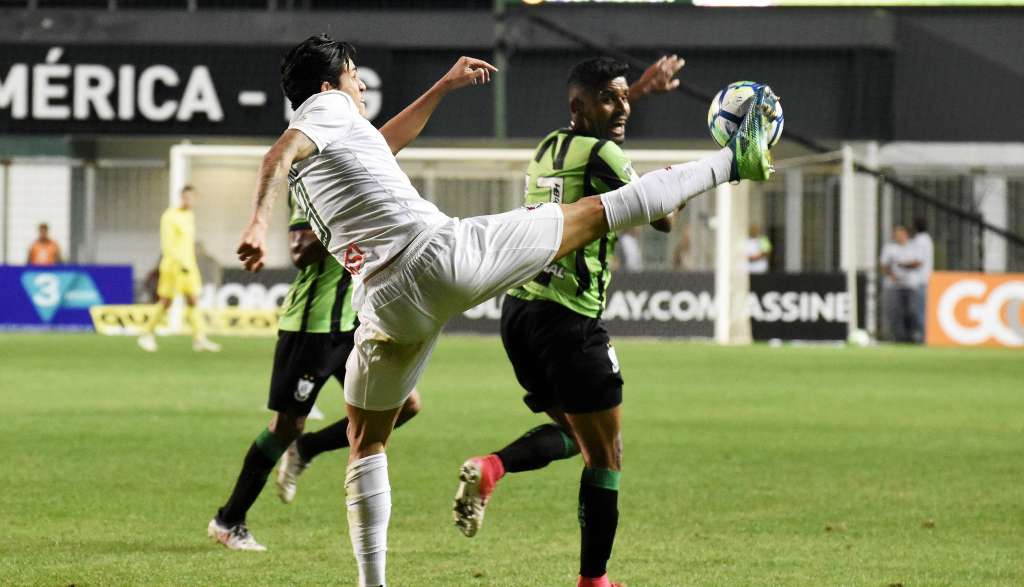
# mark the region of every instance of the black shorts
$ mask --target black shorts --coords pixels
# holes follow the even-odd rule
[[[332,375],[343,385],[345,376],[347,358],[353,347],[354,331],[335,334],[279,331],[274,360],[268,404],[269,409],[295,416],[305,416],[311,411],[320,390]]]
[[[533,412],[542,412],[552,408],[559,408],[568,413],[587,413],[610,409],[621,404],[623,381],[615,354],[602,320],[581,315],[551,301],[527,301],[506,295],[502,308],[501,329],[502,340],[519,382],[526,391],[524,401]]]

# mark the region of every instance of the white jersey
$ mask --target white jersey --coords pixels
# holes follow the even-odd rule
[[[434,204],[422,198],[400,167],[381,133],[361,116],[352,98],[341,91],[332,90],[313,95],[300,106],[293,116],[289,129],[299,130],[317,146],[317,153],[293,165],[290,181],[301,204],[307,209],[312,228],[329,252],[354,276],[361,279],[385,265],[423,231],[449,219]]]

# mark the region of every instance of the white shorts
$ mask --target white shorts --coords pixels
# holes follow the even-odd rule
[[[562,240],[563,216],[559,205],[548,204],[492,215],[464,219],[452,218],[421,233],[396,260],[361,284],[355,295],[360,323],[355,333],[355,346],[348,359],[344,389],[347,404],[369,410],[380,411],[401,407],[422,374],[446,320],[504,291],[533,279],[553,260]]]

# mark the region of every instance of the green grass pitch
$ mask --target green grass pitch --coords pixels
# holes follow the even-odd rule
[[[950,585],[1024,585],[1024,355],[1019,351],[900,348],[723,348],[705,344],[622,340],[617,346],[626,379],[621,519],[610,574],[634,587],[693,585]],[[224,353],[194,355],[184,338],[162,339],[159,354],[144,354],[131,339],[81,335],[6,335],[0,335],[0,444],[3,448],[3,489],[0,493],[0,585],[353,585],[355,568],[347,538],[343,498],[344,455],[323,455],[303,477],[295,504],[281,505],[270,485],[249,515],[250,527],[269,553],[233,553],[207,540],[205,526],[230,489],[248,445],[266,423],[265,401],[274,340],[224,339]],[[526,410],[497,338],[445,337],[422,383],[424,413],[394,435],[390,455],[394,507],[390,531],[389,584],[399,586],[574,586],[578,559],[577,501],[579,458],[502,480],[478,537],[466,540],[452,525],[450,507],[458,466],[465,457],[494,450],[542,420]],[[340,390],[333,382],[322,392],[320,405],[331,418],[343,414]]]

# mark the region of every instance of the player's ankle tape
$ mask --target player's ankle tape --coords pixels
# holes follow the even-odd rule
[[[581,484],[594,487],[597,487],[617,492],[619,489],[621,472],[607,469],[597,469],[585,468],[582,474]]]

